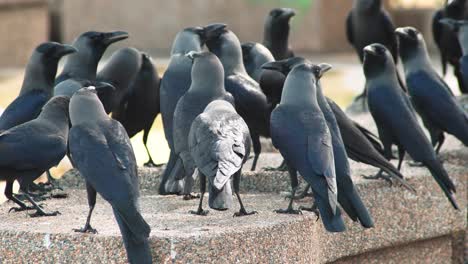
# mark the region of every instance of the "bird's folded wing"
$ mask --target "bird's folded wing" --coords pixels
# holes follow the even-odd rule
[[[129,147],[114,145],[116,146],[110,146],[117,141],[112,139],[109,141],[101,130],[99,125],[86,126],[84,125],[77,125],[72,127],[69,134],[69,146],[72,159],[74,164],[82,176],[109,202],[125,199],[134,199],[138,194],[138,184],[136,184],[136,163],[132,163],[133,158],[126,153],[125,149],[129,149]]]
[[[3,131],[36,118],[44,104],[48,101],[48,97],[45,92],[38,90],[34,90],[30,92],[17,98],[7,107],[3,113],[0,118],[0,131]]]
[[[58,162],[66,155],[66,139],[59,135],[51,134],[47,134],[47,131],[42,131],[40,124],[35,123],[16,127],[0,134],[0,166],[13,166],[17,169],[24,169],[24,170],[36,168],[51,167],[58,164]]]

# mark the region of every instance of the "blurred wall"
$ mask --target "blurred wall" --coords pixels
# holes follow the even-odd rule
[[[292,20],[291,44],[295,50],[301,53],[312,52],[326,52],[347,51],[351,49],[345,38],[345,22],[346,16],[352,5],[352,0],[291,0],[287,1],[273,0],[198,0],[194,1],[180,0],[141,0],[137,1],[119,0],[65,0],[62,5],[62,24],[64,42],[70,42],[81,32],[89,30],[125,30],[129,32],[131,39],[118,45],[131,45],[143,50],[160,55],[168,55],[172,41],[176,33],[185,27],[193,25],[203,25],[215,22],[224,22],[238,35],[242,42],[247,41],[262,41],[264,20],[270,9],[279,6],[288,6],[297,9],[298,15]],[[431,10],[419,10],[416,15],[409,11],[397,12],[396,25],[400,20],[420,28],[430,25]],[[430,32],[423,32],[432,39]]]
[[[30,56],[33,49],[40,43],[47,40],[48,16],[47,2],[44,0],[0,0],[0,62],[0,67],[24,66]]]

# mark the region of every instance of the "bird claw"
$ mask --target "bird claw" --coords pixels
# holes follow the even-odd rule
[[[240,209],[239,212],[234,213],[233,216],[234,217],[248,216],[249,215],[258,214],[258,212],[256,211],[247,212],[245,209]]]
[[[162,163],[160,164],[156,164],[152,161],[149,161],[145,163],[144,162],[144,167],[154,168],[161,167],[166,164]]]
[[[35,209],[35,208],[31,206],[32,207],[11,207],[8,212],[8,213],[13,212],[11,211],[18,212],[25,211]]]
[[[186,194],[183,196],[183,200],[191,200],[200,198],[200,195],[198,194],[195,195],[191,194]]]
[[[369,176],[365,175],[361,175],[364,179],[371,180],[379,180],[381,179],[389,183],[390,187],[394,186],[393,185],[393,182],[390,176],[388,176],[381,174],[376,174],[378,175],[373,175]]]
[[[208,210],[204,210],[200,208],[196,211],[194,211],[192,210],[188,212],[191,214],[202,216],[208,216],[206,215],[210,212]]]
[[[46,212],[39,208],[35,213],[31,214],[28,215],[33,218],[37,217],[41,217],[54,216],[60,215],[62,214],[58,211],[55,211],[50,213],[46,213]]]
[[[95,229],[91,227],[92,226],[88,224],[83,227],[84,228],[78,229],[73,229],[74,232],[84,233],[97,234],[98,234],[98,231]]]
[[[299,209],[300,210],[302,210],[312,212],[316,215],[316,220],[317,222],[320,218],[319,210],[318,209],[316,205],[315,204],[311,207],[300,206]]]
[[[298,214],[302,215],[302,211],[300,210],[296,210],[292,208],[289,208],[285,209],[278,209],[273,211],[280,214],[295,214],[300,215]]]

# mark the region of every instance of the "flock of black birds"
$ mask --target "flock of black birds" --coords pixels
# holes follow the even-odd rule
[[[89,212],[85,226],[74,231],[96,233],[90,222],[98,193],[111,204],[131,263],[151,263],[151,255],[148,240],[150,228],[140,213],[137,165],[129,138],[143,130],[145,147],[154,118],[161,112],[166,137],[171,153],[163,174],[159,190],[160,195],[177,194],[186,199],[200,198],[199,208],[191,213],[201,215],[209,213],[202,206],[208,178],[209,208],[225,210],[233,206],[232,188],[241,206],[235,217],[255,214],[246,210],[239,194],[242,167],[248,159],[252,145],[254,156],[251,170],[255,170],[261,150],[260,136],[270,138],[285,160],[279,168],[289,171],[292,190],[289,206],[276,212],[296,214],[301,212],[293,208],[293,201],[306,195],[309,187],[297,196],[299,172],[311,188],[314,202],[310,208],[299,208],[319,214],[327,231],[340,233],[346,229],[340,208],[354,221],[366,228],[374,227],[374,222],[353,183],[348,158],[379,168],[380,172],[371,178],[398,182],[410,191],[416,191],[405,181],[400,169],[406,152],[417,162],[428,169],[454,207],[459,209],[454,197],[455,186],[437,156],[447,132],[468,146],[468,115],[461,107],[447,85],[432,67],[422,34],[413,27],[395,28],[379,0],[356,0],[345,25],[348,41],[355,47],[361,61],[366,79],[365,97],[378,130],[378,137],[348,117],[333,100],[324,96],[320,80],[332,67],[326,63],[316,64],[294,55],[288,44],[290,19],[296,14],[291,8],[277,8],[268,13],[263,44],[251,42],[241,44],[236,35],[223,24],[212,24],[202,27],[188,27],[178,33],[173,43],[169,65],[161,80],[149,56],[133,48],[123,48],[114,52],[105,66],[98,72],[98,63],[109,45],[127,38],[127,32],[85,32],[70,45],[48,42],[37,46],[29,61],[20,93],[0,117],[0,180],[6,181],[5,196],[18,205],[9,211],[36,210],[31,216],[54,216],[60,212],[46,212],[36,201],[48,192],[60,186],[50,175],[47,184],[35,184],[34,180],[60,162],[66,154],[85,180],[88,197]],[[443,64],[452,63],[462,92],[467,92],[465,85],[468,79],[468,26],[466,1],[451,0],[434,17],[434,35],[441,51]],[[402,61],[406,78],[402,78],[395,68],[399,57]],[[392,145],[398,148],[398,167],[389,162],[393,157]],[[191,193],[197,175],[199,179],[201,196]],[[56,78],[59,59],[67,55],[63,70]],[[12,187],[15,180],[20,182],[20,194],[14,194]],[[416,114],[420,116],[431,138],[426,137]],[[147,166],[157,166],[150,156]]]

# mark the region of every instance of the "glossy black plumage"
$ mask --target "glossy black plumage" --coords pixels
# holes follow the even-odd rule
[[[455,0],[453,1],[449,1],[440,9],[435,12],[432,21],[432,31],[434,40],[440,52],[441,57],[442,71],[443,75],[445,75],[447,70],[447,64],[454,66],[454,73],[458,80],[459,88],[462,93],[468,93],[468,84],[462,79],[460,62],[459,61],[462,55],[461,47],[457,40],[457,36],[447,28],[442,25],[440,21],[445,18],[449,18],[458,20],[468,18],[468,9],[466,0]]]
[[[160,78],[149,56],[145,54],[142,54],[142,62],[139,71],[129,87],[127,96],[125,96],[125,100],[121,101],[119,107],[113,112],[112,117],[120,122],[126,130],[130,138],[139,132],[143,130],[143,140],[149,159],[149,160],[145,165],[155,166],[148,149],[147,142],[149,133],[154,121],[160,110],[160,96],[159,92],[160,84]]]
[[[276,60],[280,60],[295,56],[294,53],[289,46],[289,35],[290,27],[289,23],[291,18],[295,15],[295,11],[290,8],[275,8],[269,12],[265,22],[264,29],[263,45],[269,49]]]

